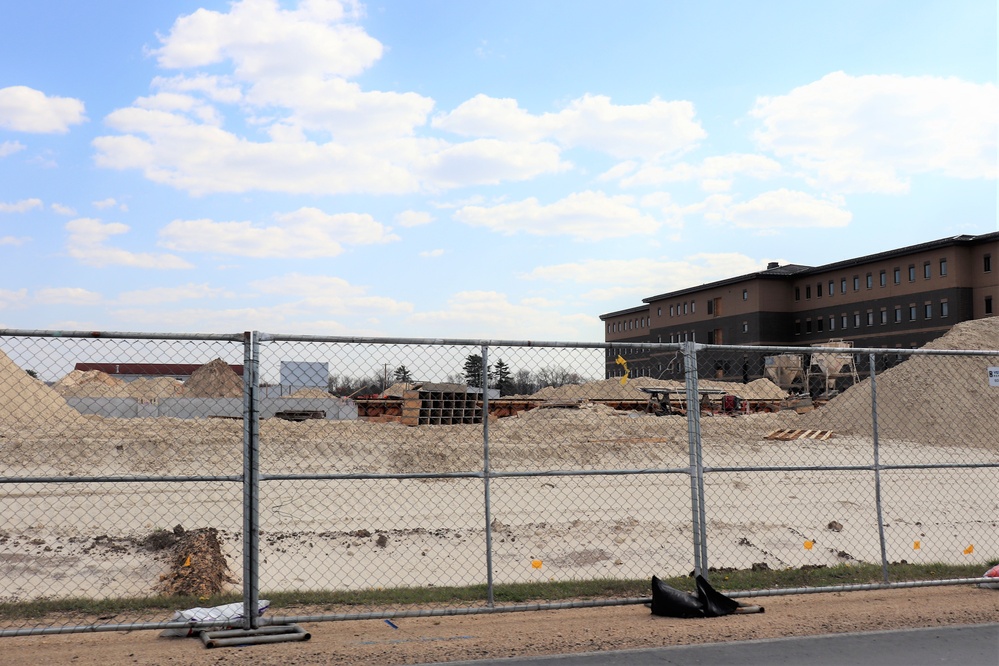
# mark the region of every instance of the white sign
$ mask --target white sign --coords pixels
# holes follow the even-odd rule
[[[999,367],[988,367],[989,384],[990,386],[999,387]]]

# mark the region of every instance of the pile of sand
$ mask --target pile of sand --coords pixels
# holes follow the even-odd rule
[[[876,374],[879,434],[884,437],[938,445],[978,446],[999,449],[999,441],[996,437],[996,416],[999,412],[999,389],[988,386],[987,367],[999,365],[998,356],[937,356],[913,355],[899,365]],[[869,378],[845,391],[820,409],[805,415],[802,420],[805,427],[827,429],[845,433],[871,435],[873,431],[871,413],[871,383]],[[999,316],[959,323],[943,336],[925,345],[924,349],[951,350],[999,350]]]
[[[231,367],[221,359],[216,359],[196,369],[185,383],[183,393],[184,397],[218,397],[239,398],[243,396],[243,379],[233,371]]]
[[[106,373],[96,370],[85,371],[73,370],[53,385],[52,388],[61,395],[68,397],[127,397],[127,391],[125,382]]]
[[[30,376],[0,350],[0,422],[10,425],[51,426],[78,425],[82,420],[82,416],[75,410],[68,406],[64,398],[40,381]]]
[[[184,383],[171,377],[158,377],[152,379],[140,378],[131,382],[126,385],[127,392],[129,397],[141,400],[155,400],[161,398],[176,397],[183,394]]]

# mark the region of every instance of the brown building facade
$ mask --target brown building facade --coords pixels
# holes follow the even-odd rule
[[[954,323],[996,315],[999,298],[999,232],[974,236],[961,235],[815,267],[771,263],[766,270],[642,299],[644,305],[602,315],[606,342],[686,342],[732,345],[809,346],[842,339],[859,348],[917,348],[946,332]],[[666,377],[674,375],[670,359],[640,350],[629,350],[627,359],[632,376]],[[622,374],[614,350],[609,351],[606,367],[608,377]]]

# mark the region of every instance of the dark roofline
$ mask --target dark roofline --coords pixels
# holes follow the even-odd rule
[[[635,314],[648,311],[648,305],[643,306],[638,306],[605,314],[600,316],[601,321],[608,318],[630,314]]]
[[[658,295],[643,299],[644,304],[686,295],[706,290],[756,279],[780,279],[810,275],[873,262],[900,256],[958,245],[975,245],[992,241],[999,241],[999,231],[976,235],[959,235],[854,258],[814,267],[792,264],[700,285]],[[622,314],[627,311],[622,311],[614,314]]]

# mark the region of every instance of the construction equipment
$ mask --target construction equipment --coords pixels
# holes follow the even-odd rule
[[[815,398],[829,398],[859,382],[859,378],[853,354],[847,353],[825,352],[812,352],[810,356],[806,378],[806,384],[809,393]],[[811,347],[834,348],[852,348],[853,343],[842,339],[832,339],[824,343],[815,343]]]

